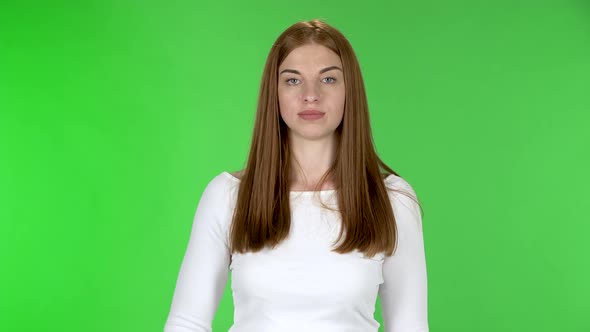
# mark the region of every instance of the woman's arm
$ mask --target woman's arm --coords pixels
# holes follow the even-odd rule
[[[164,332],[211,332],[213,319],[216,312],[228,278],[228,268],[230,261],[230,257],[225,230],[222,226],[222,218],[227,212],[227,198],[222,177],[217,177],[210,182],[204,191],[199,202],[194,218],[189,241],[182,263],[178,277],[169,315],[165,324]]]
[[[398,235],[398,241],[397,248],[393,255],[385,258],[383,265],[383,274],[384,282],[379,289],[379,293],[385,332],[428,332],[427,305],[427,277],[421,215],[418,204],[403,194],[395,192],[392,195],[392,203],[396,220]],[[414,190],[403,178],[396,177],[393,187],[401,189],[416,197]]]

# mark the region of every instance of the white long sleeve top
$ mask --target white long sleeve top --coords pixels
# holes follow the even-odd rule
[[[357,251],[345,254],[339,254],[331,251],[341,227],[339,214],[321,207],[318,195],[327,206],[337,207],[336,190],[326,190],[315,192],[290,192],[291,226],[289,237],[274,249],[265,249],[256,253],[231,254],[229,250],[229,229],[240,180],[227,172],[223,172],[210,181],[203,193],[197,207],[187,248],[181,266],[164,332],[211,332],[213,319],[224,291],[229,272],[232,273],[231,283],[234,305],[234,322],[228,332],[377,332],[380,325],[373,317],[378,294],[380,299],[384,328],[385,332],[428,332],[427,309],[427,278],[421,215],[417,204],[405,195],[390,191],[389,195],[397,222],[398,242],[394,255],[387,257],[382,253],[370,258]],[[384,180],[388,187],[401,189],[415,195],[413,188],[402,178],[392,174]]]

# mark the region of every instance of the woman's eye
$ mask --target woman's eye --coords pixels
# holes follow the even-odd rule
[[[332,83],[336,81],[336,79],[332,77],[327,77],[323,80],[328,80],[327,84],[328,83]]]
[[[290,78],[286,80],[286,83],[292,85],[296,84],[297,83],[293,81],[298,81],[298,79],[294,78]]]

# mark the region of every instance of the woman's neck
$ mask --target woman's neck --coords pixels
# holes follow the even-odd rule
[[[328,170],[334,161],[336,150],[336,141],[333,135],[324,139],[313,140],[295,139],[291,139],[289,147],[291,156],[291,190],[301,191],[314,190],[322,190],[333,189],[333,182],[328,178],[322,188],[315,188],[323,176]]]

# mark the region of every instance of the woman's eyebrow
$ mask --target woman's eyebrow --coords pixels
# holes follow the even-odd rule
[[[319,73],[321,74],[328,71],[337,69],[338,70],[342,71],[342,69],[340,67],[336,66],[329,66],[331,67],[327,67],[320,70]],[[293,69],[285,69],[281,71],[280,74],[287,73],[292,73],[300,75],[302,74],[298,71]]]

